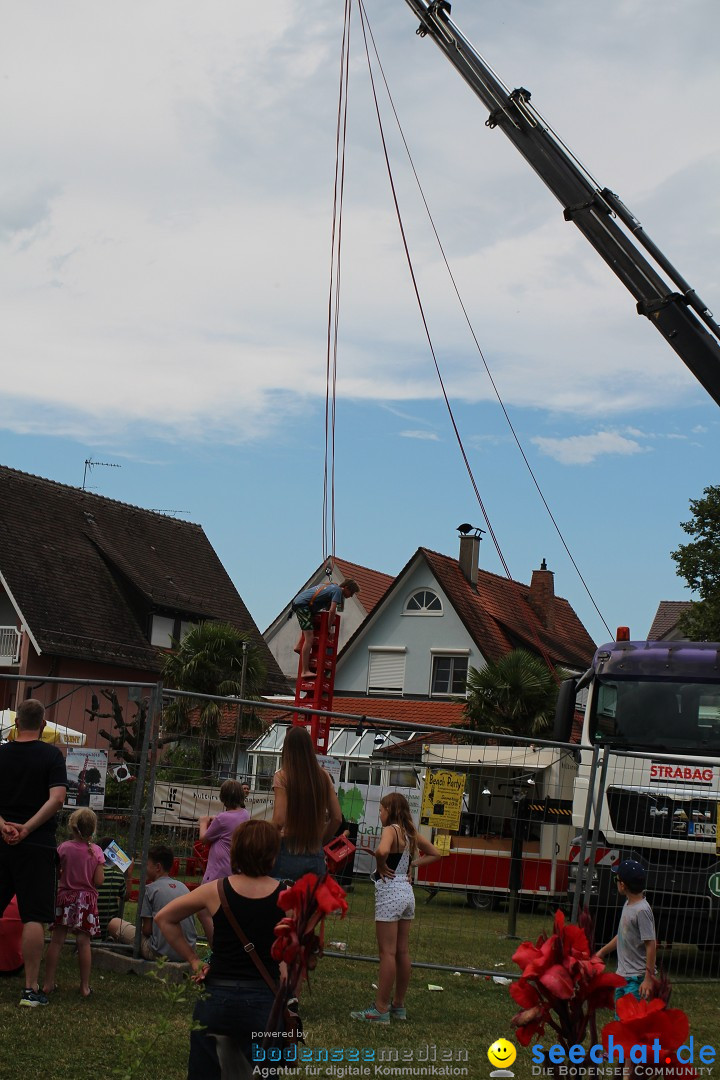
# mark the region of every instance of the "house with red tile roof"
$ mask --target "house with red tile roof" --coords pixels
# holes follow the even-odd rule
[[[246,607],[200,525],[127,504],[76,488],[0,466],[0,709],[8,708],[29,691],[47,705],[59,698],[46,715],[48,720],[85,732],[90,693],[42,681],[45,676],[143,683],[157,681],[167,649],[190,625],[210,619],[222,620],[247,633],[260,650],[268,674],[266,688],[269,693],[285,690],[285,680]],[[2,673],[28,676],[25,682],[3,681]],[[88,745],[95,745],[96,732],[88,730]],[[127,689],[118,696],[127,699]]]
[[[648,641],[681,640],[684,636],[678,628],[679,619],[691,608],[691,601],[660,601],[647,638]]]
[[[342,648],[377,604],[394,580],[390,575],[336,557],[321,564],[307,581],[294,591],[293,596],[308,588],[328,583],[339,584],[347,578],[357,581],[360,592],[346,600],[341,615],[338,648]],[[294,650],[299,634],[297,620],[292,617],[290,597],[286,606],[265,631],[263,635],[270,651],[281,669],[294,685],[298,670],[298,658]]]
[[[458,559],[420,547],[339,654],[335,682],[335,707],[342,709],[342,697],[410,698],[432,700],[464,696],[469,668],[480,668],[519,646],[544,657],[549,662],[578,673],[588,668],[596,647],[568,600],[555,596],[553,572],[544,564],[533,572],[529,586],[479,569],[479,536],[462,534]]]

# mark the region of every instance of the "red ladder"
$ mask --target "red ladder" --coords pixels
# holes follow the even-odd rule
[[[332,711],[340,618],[336,613],[333,634],[329,633],[328,622],[328,611],[322,611],[314,620],[314,637],[310,663],[317,672],[314,678],[302,678],[302,662],[299,661],[294,704],[330,713]],[[293,724],[305,726],[309,730],[316,752],[323,755],[327,752],[331,721],[330,715],[324,716],[294,713]]]

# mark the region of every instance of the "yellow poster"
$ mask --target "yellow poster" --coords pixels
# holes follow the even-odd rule
[[[427,770],[423,793],[421,816],[421,824],[454,831],[459,829],[466,775],[462,773],[454,773],[447,770]]]

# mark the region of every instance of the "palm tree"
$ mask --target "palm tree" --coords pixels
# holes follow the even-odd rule
[[[251,644],[249,635],[226,623],[210,621],[194,626],[164,661],[163,680],[168,688],[187,691],[200,695],[231,696],[259,699],[266,677],[266,669],[255,645]],[[201,739],[202,770],[209,773],[214,770],[222,711],[221,703],[199,698],[178,698],[165,709],[166,728],[184,734],[190,733],[190,712],[199,708],[198,728]],[[242,731],[260,730],[257,719],[253,711],[243,714]],[[243,663],[245,663],[245,673],[243,685]]]
[[[565,673],[557,668],[554,674],[542,658],[524,649],[515,649],[480,670],[471,667],[468,677],[468,695],[465,713],[471,727],[477,730],[514,735],[541,735],[551,727],[560,680],[566,677]]]

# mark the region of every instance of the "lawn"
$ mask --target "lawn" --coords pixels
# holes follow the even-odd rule
[[[93,977],[94,994],[87,1002],[79,999],[76,962],[68,950],[59,969],[59,987],[47,1009],[18,1009],[21,986],[20,977],[0,980],[0,1022],[4,1032],[0,1048],[0,1080],[38,1076],[48,1080],[101,1080],[122,1075],[153,1080],[184,1080],[193,989],[181,990],[182,999],[174,1001],[157,979],[95,971]],[[413,1053],[415,1065],[399,1060],[389,1067],[413,1070],[394,1075],[423,1076],[423,1057],[437,1056],[437,1068],[443,1050],[468,1059],[452,1062],[454,1068],[467,1068],[467,1077],[488,1077],[487,1047],[498,1037],[513,1038],[509,1021],[515,1010],[506,986],[487,978],[428,968],[415,969],[408,999],[409,1021],[378,1029],[350,1021],[349,1012],[372,1001],[377,965],[350,959],[351,953],[374,952],[370,889],[361,883],[351,895],[351,910],[346,921],[328,920],[326,940],[346,942],[347,951],[340,959],[326,958],[314,974],[311,991],[303,994],[301,1010],[310,1048],[336,1047]],[[439,896],[428,904],[420,903],[411,948],[415,960],[483,967],[494,973],[513,970],[509,959],[518,942],[506,940],[507,914],[466,909],[459,899]],[[676,982],[672,1004],[688,1011],[696,1044],[713,1043],[720,1012],[717,984]],[[546,916],[522,912],[517,925],[521,937],[534,939],[549,922]],[[521,1049],[513,1070],[518,1080],[531,1077],[530,1051]],[[341,1076],[318,1064],[316,1073],[300,1070],[294,1075]],[[371,1064],[368,1076],[384,1075]],[[443,990],[428,990],[429,983]]]

